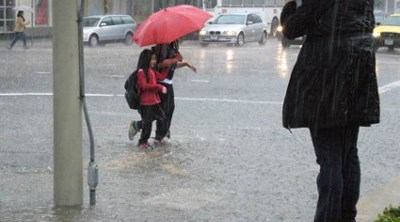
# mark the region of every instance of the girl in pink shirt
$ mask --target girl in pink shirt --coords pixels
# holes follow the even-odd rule
[[[154,53],[149,49],[144,49],[140,54],[138,63],[137,68],[138,72],[137,81],[137,86],[140,97],[141,108],[139,108],[139,112],[141,116],[142,121],[133,121],[130,126],[129,135],[129,139],[133,138],[132,132],[136,133],[140,130],[135,129],[142,129],[141,134],[138,145],[143,149],[151,148],[150,144],[147,142],[150,137],[152,129],[152,122],[155,120],[162,120],[165,118],[165,114],[160,105],[161,101],[159,95],[161,93],[166,93],[166,88],[160,84],[157,83],[156,78],[156,71],[152,68],[156,63],[156,57]]]

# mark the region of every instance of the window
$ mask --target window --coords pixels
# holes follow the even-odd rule
[[[113,16],[112,19],[114,25],[118,25],[123,24],[123,22],[121,18],[121,16]]]
[[[246,17],[243,15],[221,15],[213,22],[216,24],[244,24],[245,22]]]
[[[122,19],[124,24],[129,24],[133,23],[132,19],[131,18],[127,16],[123,16]]]
[[[234,6],[242,6],[242,0],[231,0],[231,5]]]
[[[253,6],[253,0],[243,0],[243,6]]]
[[[100,24],[103,24],[104,23],[108,26],[113,24],[112,21],[111,17],[106,17],[104,18],[103,18]]]
[[[260,16],[258,15],[254,15],[254,19],[255,23],[262,23],[262,20]]]
[[[38,25],[48,25],[49,21],[49,14],[48,0],[36,0],[35,4],[35,24]]]
[[[247,17],[247,19],[246,23],[249,24],[249,22],[255,23],[254,18],[252,14],[249,14]]]
[[[98,21],[101,19],[97,18],[84,18],[83,21],[83,27],[96,27],[98,23]]]
[[[12,10],[12,9],[15,5],[15,0],[0,0],[0,33],[9,33],[13,32],[14,28],[15,16],[15,11]]]

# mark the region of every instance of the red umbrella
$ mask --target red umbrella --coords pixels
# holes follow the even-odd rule
[[[163,9],[153,14],[138,27],[132,39],[135,42],[140,46],[152,45],[155,44],[170,43],[192,32],[200,30],[203,27],[205,22],[213,16],[211,14],[193,6],[187,5],[177,5],[179,6],[170,7]]]

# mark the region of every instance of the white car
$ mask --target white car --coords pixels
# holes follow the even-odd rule
[[[235,44],[241,47],[244,43],[251,42],[259,42],[259,44],[265,44],[268,35],[266,26],[263,22],[260,16],[250,13],[226,13],[218,15],[209,22],[199,33],[199,40],[201,41],[201,45],[206,46],[210,43],[228,43]]]
[[[135,21],[128,15],[107,15],[103,16],[91,16],[83,18],[83,39],[84,43],[88,43],[92,48],[100,44],[104,44],[108,42],[114,42],[118,41],[122,42],[127,45],[133,44],[131,39],[133,35],[137,25]]]

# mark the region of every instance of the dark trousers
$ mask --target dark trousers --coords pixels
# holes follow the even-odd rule
[[[357,213],[356,205],[359,198],[360,176],[360,165],[357,150],[357,142],[359,130],[359,126],[342,126],[338,127],[325,129],[310,129],[312,139],[318,164],[320,165],[320,171],[317,180],[317,185],[319,194],[314,221],[317,222],[355,222],[355,218]]]
[[[13,38],[11,43],[10,45],[11,49],[19,39],[22,39],[23,41],[23,46],[25,47],[27,46],[26,41],[26,36],[24,32],[15,32],[15,34],[14,38]]]
[[[175,107],[174,97],[173,84],[159,83],[163,85],[167,88],[167,93],[165,94],[160,94],[161,104],[161,106],[165,113],[166,117],[163,121],[159,121],[159,119],[156,123],[156,140],[160,140],[161,141],[167,134],[170,128],[172,118]]]
[[[141,116],[141,121],[138,122],[139,128],[139,129],[143,129],[141,131],[141,136],[138,144],[147,143],[149,138],[150,138],[152,129],[152,124],[154,120],[161,121],[166,118],[165,117],[165,113],[164,112],[159,104],[155,105],[145,106],[141,106],[139,110],[139,112]]]

